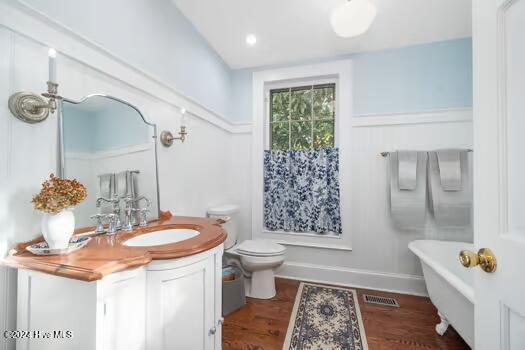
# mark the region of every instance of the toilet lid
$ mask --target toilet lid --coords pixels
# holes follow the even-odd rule
[[[239,244],[236,249],[239,253],[243,254],[259,256],[271,256],[280,255],[284,253],[286,249],[285,247],[279,244],[264,240],[246,240]]]

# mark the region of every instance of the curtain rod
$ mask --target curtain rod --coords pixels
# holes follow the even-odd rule
[[[380,155],[384,157],[388,156],[391,152],[381,152]],[[473,152],[473,150],[471,149],[466,149],[467,152]]]

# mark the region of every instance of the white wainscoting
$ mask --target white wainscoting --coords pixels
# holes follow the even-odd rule
[[[429,150],[452,147],[472,148],[472,110],[460,109],[410,114],[380,116],[381,122],[375,117],[359,117],[359,125],[353,124],[352,130],[346,134],[351,140],[351,178],[340,178],[341,186],[347,187],[351,194],[351,212],[342,212],[351,226],[349,241],[352,247],[351,251],[330,247],[319,247],[301,243],[303,237],[297,237],[296,244],[288,243],[285,263],[276,274],[283,277],[316,281],[419,295],[425,295],[426,291],[419,260],[408,249],[408,242],[418,239],[433,239],[467,241],[472,241],[473,237],[472,226],[459,230],[444,230],[437,228],[431,216],[427,214],[427,221],[424,229],[418,232],[403,232],[392,227],[389,216],[388,200],[387,161],[379,153],[399,149]],[[243,179],[248,178],[251,170],[245,156],[234,164]],[[251,211],[247,210],[242,213],[244,224],[249,227]],[[244,142],[248,148],[249,137],[235,135],[239,142]],[[246,193],[242,202],[246,205],[250,205],[250,195]],[[275,238],[260,233],[257,238]]]
[[[169,87],[153,79],[103,50],[13,1],[0,1],[0,76],[7,78],[0,80],[0,190],[0,223],[2,227],[0,239],[0,258],[17,242],[33,239],[40,231],[40,214],[34,211],[30,203],[32,195],[38,192],[44,179],[57,170],[56,117],[51,115],[45,122],[37,124],[23,123],[10,114],[7,101],[10,95],[17,91],[43,92],[48,76],[48,46],[55,47],[59,53],[57,68],[60,94],[68,98],[77,100],[91,93],[104,93],[124,99],[138,107],[149,122],[157,124],[159,132],[165,130],[177,131],[180,125],[180,111],[178,106],[183,106],[192,114],[188,120],[188,137],[184,144],[176,141],[171,148],[158,147],[159,173],[161,209],[187,215],[204,216],[208,207],[234,200],[235,196],[231,179],[233,156],[232,134],[244,135],[251,130],[251,126],[235,125],[179,94]],[[0,268],[0,325],[7,324],[7,329],[13,329],[16,313],[16,271]],[[14,349],[14,342],[8,342],[1,337],[0,349]]]

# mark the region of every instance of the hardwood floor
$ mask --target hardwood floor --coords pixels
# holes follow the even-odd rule
[[[369,350],[415,350],[428,349],[451,350],[466,350],[470,349],[451,326],[442,338],[435,332],[434,327],[439,321],[436,310],[428,298],[365,290],[356,288],[359,298],[359,303],[369,346]],[[277,296],[269,300],[247,299],[247,305],[226,317],[223,327],[223,350],[265,350],[282,349],[298,287],[300,282],[286,279],[276,279]],[[401,304],[399,308],[364,303],[362,297],[363,293],[394,297]]]

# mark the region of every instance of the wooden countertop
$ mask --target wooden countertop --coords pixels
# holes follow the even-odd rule
[[[42,236],[32,241],[17,244],[3,261],[5,265],[15,268],[29,269],[80,280],[89,281],[99,280],[112,273],[145,265],[154,260],[171,259],[180,258],[196,254],[214,248],[225,241],[227,234],[221,226],[222,221],[215,219],[188,217],[174,217],[168,212],[163,212],[160,219],[151,223],[146,227],[141,227],[129,232],[121,231],[114,235],[94,235],[86,246],[68,255],[60,256],[38,256],[28,252],[25,248],[30,245],[43,241]],[[180,242],[150,247],[130,247],[122,245],[126,240],[146,233],[174,228],[184,228],[191,229],[201,232],[197,236]],[[75,234],[91,231],[95,228],[78,229]]]

